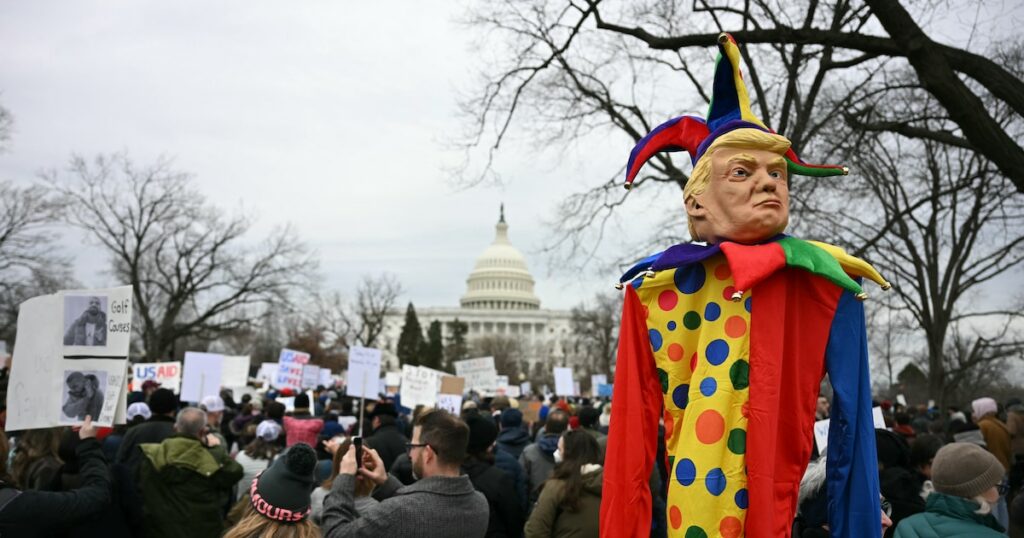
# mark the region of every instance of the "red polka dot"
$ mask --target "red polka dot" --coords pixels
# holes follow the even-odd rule
[[[669,511],[669,518],[673,529],[677,529],[681,526],[682,522],[682,518],[680,510],[677,506],[672,506]]]
[[[696,370],[695,369],[697,364],[698,356],[697,352],[694,352],[690,360],[690,367],[691,373]]]
[[[739,316],[732,316],[725,322],[725,331],[726,335],[732,338],[738,338],[744,335],[747,329],[747,324],[743,317]]]
[[[727,286],[723,291],[722,297],[727,301],[732,301],[733,294],[738,290],[733,286]]]
[[[737,517],[729,516],[722,519],[719,526],[720,535],[724,538],[737,538],[741,536],[742,532],[742,523]]]
[[[675,308],[678,302],[678,294],[673,290],[665,290],[660,293],[658,299],[659,307],[664,311],[670,311]]]
[[[723,417],[718,411],[712,410],[705,410],[698,418],[696,422],[696,435],[699,441],[705,444],[711,444],[720,440],[724,433],[725,425]]]
[[[679,361],[684,356],[684,352],[683,347],[677,343],[673,343],[668,346],[667,351],[668,356],[670,360],[675,361]]]
[[[731,275],[731,269],[727,263],[722,263],[715,268],[714,273],[716,278],[720,280],[724,280],[728,279]]]

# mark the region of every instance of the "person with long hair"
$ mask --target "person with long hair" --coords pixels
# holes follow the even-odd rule
[[[58,454],[62,427],[55,428],[37,429],[24,431],[17,438],[16,443],[15,454],[12,465],[12,476],[20,488],[27,490],[51,490],[62,463]]]
[[[330,492],[336,479],[340,473],[342,459],[349,449],[352,443],[350,439],[347,438],[339,443],[331,441],[325,443],[328,451],[333,451],[331,475],[316,488],[311,495],[312,509],[311,518],[318,526],[322,520],[324,500]],[[378,503],[370,496],[375,486],[373,482],[362,477],[357,477],[355,493],[355,507],[357,511],[362,511],[367,507]],[[368,440],[364,440],[363,466],[369,470],[373,470],[376,465],[366,449],[372,448]]]
[[[560,438],[555,453],[556,464],[549,479],[542,486],[540,495],[525,527],[525,538],[581,536],[598,536],[603,473],[600,448],[593,436],[581,430],[566,431]]]
[[[244,450],[238,453],[235,459],[242,466],[244,473],[238,484],[238,492],[245,492],[254,478],[261,472],[268,467],[281,450],[278,440],[282,433],[282,427],[272,420],[264,420],[254,427],[250,424],[247,428],[254,428],[256,437],[247,445]]]
[[[249,498],[241,520],[224,534],[224,538],[318,538],[322,535],[320,529],[309,517],[311,511],[310,494],[315,482],[314,473],[316,454],[310,446],[304,443],[297,443],[281,454],[269,467],[253,480],[248,488]]]

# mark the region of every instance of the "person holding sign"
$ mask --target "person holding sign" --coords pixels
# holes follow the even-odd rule
[[[461,419],[444,411],[434,410],[421,415],[414,425],[412,442],[408,446],[415,476],[420,479],[412,485],[404,486],[384,470],[383,462],[375,449],[365,449],[373,459],[374,467],[370,469],[357,466],[355,446],[351,447],[342,459],[341,469],[324,503],[323,530],[326,538],[374,538],[382,536],[398,538],[413,538],[483,537],[487,532],[489,516],[489,505],[484,495],[475,490],[469,478],[460,472],[460,464],[465,460],[470,430]],[[360,478],[370,480],[378,486],[373,496],[381,503],[358,512],[354,508],[357,472]]]
[[[890,286],[870,264],[846,253],[841,247],[785,235],[789,220],[789,175],[835,176],[847,173],[843,167],[803,163],[787,140],[754,115],[741,71],[739,46],[730,34],[719,34],[711,103],[706,119],[685,115],[662,124],[638,142],[627,163],[627,189],[647,161],[661,151],[688,151],[694,164],[683,190],[683,204],[693,242],[674,245],[639,262],[620,279],[624,300],[613,395],[615,414],[609,434],[601,512],[601,536],[609,537],[648,535],[653,503],[646,484],[657,456],[659,421],[664,420],[668,458],[672,465],[665,515],[670,536],[717,535],[760,537],[786,536],[791,532],[798,487],[812,450],[812,431],[820,382],[827,371],[834,393],[827,473],[831,529],[834,537],[877,537],[881,524],[863,301],[866,296],[859,280],[867,277],[886,289]]]

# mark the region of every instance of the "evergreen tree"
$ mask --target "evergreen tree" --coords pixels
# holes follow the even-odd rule
[[[466,337],[468,333],[469,327],[465,322],[460,322],[457,317],[454,321],[452,334],[448,338],[448,342],[444,349],[444,353],[446,361],[444,370],[450,373],[454,372],[454,362],[468,358],[468,345]]]
[[[420,365],[420,354],[425,346],[424,336],[412,302],[410,302],[407,308],[405,320],[398,342],[396,351],[401,365]]]
[[[435,320],[431,322],[427,332],[427,340],[421,357],[423,366],[439,370],[443,367],[444,351],[441,322]]]

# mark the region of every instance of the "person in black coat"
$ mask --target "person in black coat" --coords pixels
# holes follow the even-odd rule
[[[28,490],[22,492],[9,483],[0,481],[0,536],[36,537],[53,536],[68,529],[73,523],[96,516],[105,510],[111,501],[111,484],[100,443],[95,439],[96,431],[89,416],[77,434],[81,440],[76,450],[79,465],[80,487],[70,491],[56,492]]]
[[[403,435],[396,424],[397,411],[394,405],[389,403],[378,403],[371,414],[373,431],[372,435],[367,437],[383,462],[386,471],[390,471],[391,467],[398,456],[406,452],[406,444],[410,439]]]
[[[524,448],[531,443],[529,433],[522,427],[523,413],[517,409],[509,408],[501,412],[500,421],[501,430],[497,437],[497,448],[508,453],[514,458],[518,460]]]
[[[491,451],[498,433],[493,419],[476,413],[471,413],[463,416],[470,430],[467,452],[468,456],[462,466],[462,470],[469,478],[476,490],[484,494],[489,504],[490,514],[486,536],[488,538],[522,537],[525,520],[525,512],[516,491],[514,480],[509,474],[495,466]]]
[[[128,429],[120,443],[116,458],[114,463],[125,465],[133,476],[142,458],[142,452],[138,449],[139,445],[146,443],[160,443],[172,434],[177,406],[177,398],[170,389],[161,388],[154,391],[150,397],[149,406],[152,416],[144,422]]]

